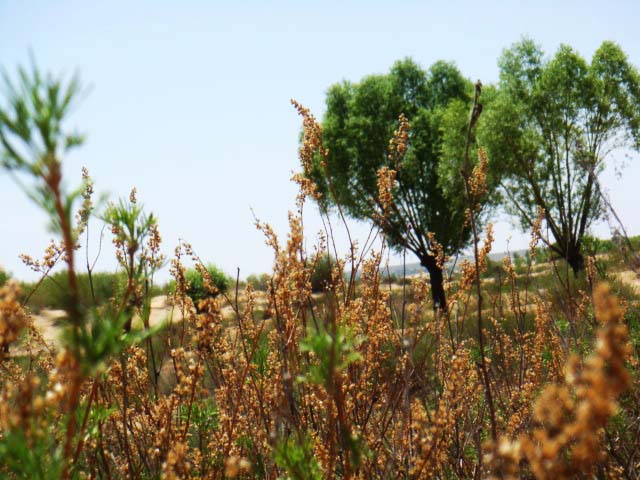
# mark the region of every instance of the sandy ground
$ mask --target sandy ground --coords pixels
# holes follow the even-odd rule
[[[50,345],[55,347],[59,345],[59,337],[60,329],[58,326],[61,320],[65,318],[66,314],[65,310],[51,310],[45,309],[40,311],[38,315],[33,315],[34,324],[45,340]],[[166,323],[177,323],[182,321],[183,317],[181,309],[173,306],[170,302],[168,297],[163,295],[152,298],[149,325],[151,327],[162,325]],[[256,310],[259,309],[264,310],[268,303],[267,295],[262,292],[256,292],[255,305]],[[225,320],[233,320],[236,316],[235,310],[232,305],[226,304],[221,310],[222,315]],[[142,329],[143,325],[140,317],[135,315],[132,323],[134,328]],[[241,312],[246,302],[246,297],[244,292],[240,292],[238,301]]]
[[[36,315],[32,316],[34,325],[47,344],[55,348],[59,346],[60,342],[60,323],[66,316],[65,310],[55,310],[43,309]],[[153,297],[151,303],[150,322],[150,326],[156,326],[168,322],[180,322],[183,318],[181,310],[170,305],[166,296]],[[142,321],[139,316],[134,316],[133,323],[134,328],[143,328]],[[12,352],[18,356],[23,353],[23,348],[19,347]]]
[[[34,315],[33,320],[35,326],[48,344],[57,344],[58,342],[59,329],[57,327],[58,322],[66,317],[66,312],[63,310],[42,310],[39,315]]]
[[[635,287],[636,291],[640,291],[640,278],[634,271],[630,270],[625,270],[627,271],[618,272],[615,274],[618,279],[627,284]]]

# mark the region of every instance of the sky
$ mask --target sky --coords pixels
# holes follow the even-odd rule
[[[82,165],[88,167],[98,191],[116,199],[136,187],[139,201],[157,216],[166,254],[170,256],[181,237],[191,243],[204,262],[214,262],[231,275],[270,272],[274,257],[254,223],[254,216],[271,224],[281,237],[287,234],[287,211],[295,209],[296,186],[289,179],[299,168],[297,152],[301,121],[288,101],[294,97],[322,119],[327,87],[344,79],[356,81],[371,73],[386,73],[395,61],[409,56],[426,69],[438,59],[454,61],[466,77],[488,84],[498,80],[497,60],[503,50],[524,36],[531,37],[550,55],[564,42],[589,59],[604,39],[619,43],[633,64],[640,66],[640,40],[637,31],[640,3],[633,1],[485,1],[419,2],[339,1],[243,2],[138,0],[101,2],[0,0],[0,65],[11,75],[19,64],[27,64],[31,50],[40,69],[68,76],[78,71],[87,92],[67,124],[87,134],[87,143],[65,159],[65,176],[70,187],[78,184]],[[46,218],[4,172],[0,172],[0,265],[20,279],[36,278],[18,259],[20,252],[40,257],[51,237]],[[637,210],[640,163],[636,157],[624,160],[622,152],[601,177],[610,199],[630,234],[640,234],[640,217]],[[495,252],[525,247],[528,241],[503,214],[496,217]],[[304,210],[309,248],[323,224],[312,204]],[[96,265],[99,270],[115,269],[111,245],[106,243]],[[349,230],[363,242],[369,226],[351,221]],[[610,229],[604,222],[594,227],[594,233],[607,237]],[[96,254],[98,237],[90,241],[90,255]],[[339,244],[346,249],[345,233],[337,232]],[[620,176],[613,166],[627,163]],[[93,233],[99,230],[99,220],[93,220]],[[395,255],[390,263],[402,261]]]

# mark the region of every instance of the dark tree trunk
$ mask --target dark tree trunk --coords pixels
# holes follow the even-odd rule
[[[580,272],[585,269],[585,262],[584,257],[578,248],[573,250],[569,252],[566,259],[573,271],[575,277],[577,277]]]
[[[437,264],[436,257],[431,255],[428,255],[420,258],[420,264],[429,271],[432,298],[434,303],[434,309],[439,309],[445,311],[447,310],[446,297],[443,284],[443,269]]]

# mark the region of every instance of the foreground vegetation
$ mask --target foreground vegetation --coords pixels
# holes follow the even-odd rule
[[[429,234],[429,253],[443,273],[443,293],[434,304],[428,276],[405,280],[395,290],[385,283],[381,263],[386,247],[383,228],[395,202],[395,170],[384,168],[377,170],[377,224],[366,243],[340,257],[331,235],[340,227],[324,212],[325,229],[313,252],[306,252],[302,213],[309,198],[319,199],[319,190],[308,174],[314,161],[325,156],[321,127],[304,107],[294,104],[303,118],[304,133],[300,153],[302,172],[294,177],[300,188],[286,239],[278,238],[268,224],[257,223],[275,257],[271,274],[248,281],[243,294],[218,271],[203,264],[189,243],[178,244],[170,261],[173,283],[169,291],[172,314],[164,325],[150,322],[155,274],[165,263],[157,219],[142,208],[133,189],[129,198],[110,205],[97,216],[110,228],[121,273],[113,277],[78,271],[77,253],[94,213],[92,181],[85,170],[81,187],[68,193],[63,186],[61,153],[82,143],[82,136],[65,134],[60,123],[78,87],[24,73],[22,85],[29,97],[15,96],[17,117],[8,118],[13,135],[3,137],[5,166],[31,178],[30,196],[48,213],[57,236],[41,260],[25,256],[25,262],[43,275],[34,292],[51,280],[63,287],[62,341],[56,345],[46,342],[25,305],[38,297],[9,279],[0,289],[0,474],[26,478],[521,478],[637,478],[640,472],[638,370],[639,294],[615,274],[639,268],[632,241],[598,256],[603,246],[593,239],[583,273],[574,276],[571,264],[553,257],[542,258],[545,211],[536,211],[528,256],[496,264],[488,261],[493,237],[490,223],[481,239],[479,221],[487,192],[488,157],[480,148],[477,162],[471,158],[468,137],[461,168],[465,206],[464,215],[474,255],[449,270],[444,248]],[[407,147],[409,125],[401,119],[389,147],[400,161]],[[258,314],[256,285],[266,287],[267,307]],[[11,148],[13,139],[27,145],[31,157]],[[62,263],[66,273],[51,274]],[[472,112],[477,113],[478,86]],[[382,251],[372,248],[382,238]]]

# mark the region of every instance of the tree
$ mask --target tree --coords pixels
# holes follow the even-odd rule
[[[503,52],[499,62],[501,72],[497,96],[486,106],[483,122],[478,131],[479,142],[487,148],[490,159],[502,169],[502,185],[509,209],[520,218],[523,228],[532,227],[539,207],[543,209],[547,225],[555,242],[547,240],[550,249],[568,262],[576,275],[584,268],[582,242],[589,227],[603,212],[597,178],[604,168],[606,159],[613,149],[625,146],[637,150],[640,146],[640,77],[618,45],[605,41],[595,53],[590,64],[569,46],[562,45],[551,59],[544,59],[542,50],[529,39],[525,39]]]
[[[394,64],[388,74],[366,76],[360,83],[342,82],[329,87],[326,100],[327,109],[323,121],[323,145],[328,152],[323,166],[317,161],[310,174],[322,194],[321,201],[326,206],[340,204],[351,217],[375,222],[382,229],[390,245],[398,249],[406,248],[417,256],[422,266],[429,271],[434,305],[446,308],[442,264],[438,259],[436,240],[447,254],[457,251],[469,240],[470,230],[465,225],[464,186],[460,178],[455,182],[444,183],[439,168],[442,138],[441,123],[447,110],[454,104],[463,109],[468,116],[472,87],[453,64],[439,61],[426,72],[408,58]],[[378,197],[378,171],[384,167],[396,170],[397,187],[394,191],[392,208],[384,218],[379,214],[383,208]],[[410,124],[406,151],[402,157],[393,154],[389,143],[402,113]]]

